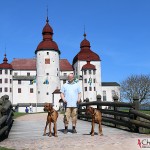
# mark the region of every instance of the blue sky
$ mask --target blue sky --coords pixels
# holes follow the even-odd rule
[[[46,23],[47,7],[48,5],[48,12],[49,22],[54,32],[53,40],[57,43],[61,53],[61,58],[67,58],[71,64],[72,62],[72,58],[80,51],[80,44],[83,39],[84,27],[85,25],[85,31],[87,35],[87,40],[89,40],[91,44],[91,49],[99,55],[101,59],[102,71],[102,82],[108,82],[115,81],[119,83],[132,74],[150,74],[150,4],[150,0],[73,0],[8,0],[0,0],[0,62],[2,62],[4,57],[4,53],[7,52],[7,57],[10,63],[15,58],[32,58],[36,55],[34,53],[38,45],[42,39],[42,30]]]

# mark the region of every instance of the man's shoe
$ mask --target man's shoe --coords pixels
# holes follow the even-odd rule
[[[77,133],[76,129],[72,129],[72,133]]]

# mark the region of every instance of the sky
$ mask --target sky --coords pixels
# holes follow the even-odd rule
[[[80,50],[80,44],[83,39],[84,30],[87,35],[86,37],[91,45],[91,49],[100,56],[101,64],[102,82],[121,82],[131,75],[150,74],[150,0],[0,0],[0,63],[3,63],[4,54],[7,53],[8,62],[11,63],[14,58],[35,58],[35,51],[38,45],[42,40],[42,30],[46,23],[46,18],[48,14],[49,22],[54,31],[53,39],[57,44],[61,52],[60,59],[66,58],[71,64],[74,57]],[[48,13],[47,12],[48,7]]]

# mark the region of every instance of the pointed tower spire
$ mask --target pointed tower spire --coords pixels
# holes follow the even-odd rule
[[[46,22],[48,23],[49,22],[48,15],[48,4],[47,7],[47,17]]]
[[[6,52],[4,55],[3,63],[7,63],[8,61],[8,59],[6,57]]]
[[[86,39],[85,27],[85,24],[84,26],[84,35],[83,33],[84,39]]]

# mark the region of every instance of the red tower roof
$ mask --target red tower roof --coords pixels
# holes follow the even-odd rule
[[[91,64],[90,65],[90,61],[87,61],[87,64],[83,65],[82,70],[96,70],[95,65]]]
[[[80,44],[80,48],[81,48],[78,54],[74,57],[73,61],[73,65],[79,60],[85,61],[89,60],[90,61],[100,61],[100,57],[90,49],[91,45],[90,47],[90,43],[86,38],[86,34],[84,34],[84,39]]]
[[[48,22],[49,22],[48,18],[47,17],[46,24],[43,29],[42,31],[43,39],[39,44],[35,52],[36,53],[38,52],[36,51],[47,50],[51,50],[58,51],[60,53],[59,49],[58,48],[57,44],[54,40],[53,42],[53,30],[51,26],[50,26]]]
[[[12,65],[6,62],[8,62],[8,61],[6,57],[6,53],[4,56],[3,63],[0,64],[0,69],[12,69]]]

